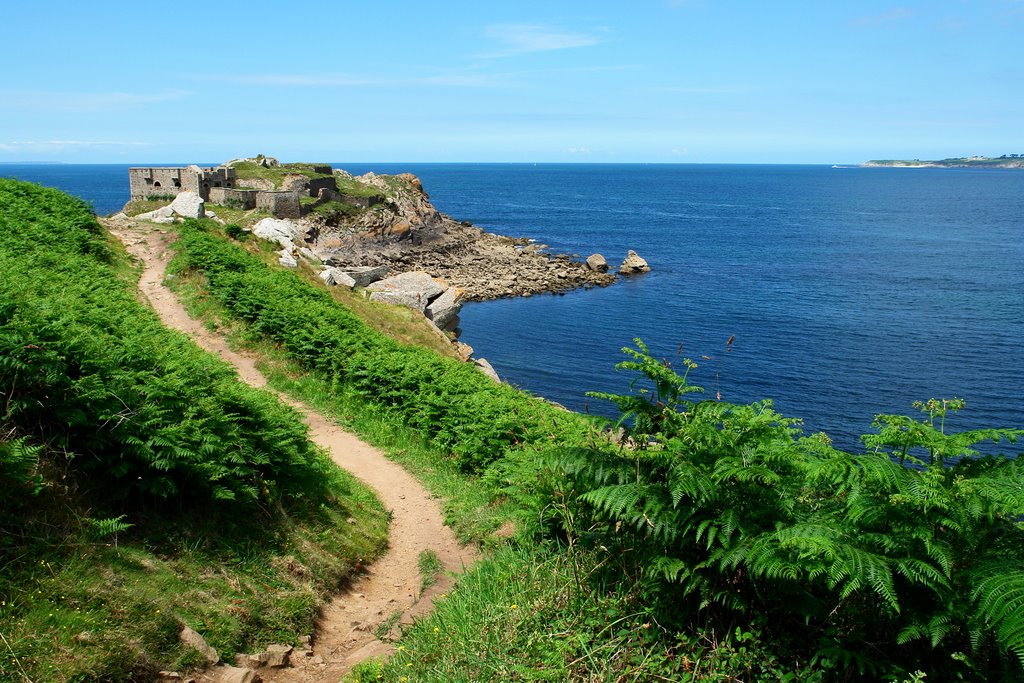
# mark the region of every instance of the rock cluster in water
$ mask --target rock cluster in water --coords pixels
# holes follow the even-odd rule
[[[388,177],[369,173],[355,179],[381,189],[389,199],[382,205],[364,213],[351,223],[341,226],[319,226],[311,246],[324,260],[338,266],[387,265],[392,272],[421,271],[443,280],[462,291],[467,301],[565,291],[576,288],[608,285],[616,280],[614,275],[592,269],[566,255],[550,255],[527,239],[501,236],[453,219],[439,212],[430,202],[418,178],[410,174]]]

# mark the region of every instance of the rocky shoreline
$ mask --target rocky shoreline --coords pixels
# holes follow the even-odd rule
[[[507,237],[487,232],[466,222],[460,222],[436,210],[418,179],[410,174],[395,176],[380,176],[370,173],[352,180],[379,188],[388,199],[350,223],[332,226],[321,223],[315,227],[306,245],[326,263],[341,267],[386,266],[393,272],[423,271],[461,290],[464,300],[480,300],[558,292],[612,284],[616,278],[614,274],[594,270],[567,255],[552,255],[528,239]]]
[[[329,286],[359,287],[370,299],[410,307],[424,314],[448,339],[457,339],[460,332],[458,314],[464,301],[553,293],[613,284],[617,277],[602,254],[593,254],[583,262],[565,254],[551,254],[531,240],[497,235],[439,212],[432,204],[419,179],[410,173],[391,176],[370,173],[356,177],[325,165],[315,166],[316,179],[302,175],[303,165],[281,165],[270,157],[233,161],[267,172],[296,193],[291,208],[301,210],[293,217],[262,218],[247,228],[228,226],[238,234],[244,230],[279,245],[279,264],[295,269],[301,261],[318,270],[320,279]],[[134,218],[159,223],[206,217],[225,223],[216,215],[219,205],[207,207],[205,200],[193,191],[182,191],[167,205]],[[616,274],[628,275],[650,271],[647,262],[630,249]],[[239,188],[263,187],[271,182],[264,177],[228,176],[225,165],[214,170],[229,180],[237,178]],[[255,222],[261,213],[249,211],[244,215]]]

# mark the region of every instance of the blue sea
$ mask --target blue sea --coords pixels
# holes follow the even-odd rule
[[[334,164],[351,172],[416,173],[440,211],[499,233],[533,238],[555,251],[586,256],[597,251],[615,265],[633,248],[651,264],[652,271],[601,289],[467,304],[462,313],[463,338],[510,383],[576,410],[612,415],[611,405],[585,396],[585,391],[627,391],[631,377],[614,371],[623,347],[639,336],[659,355],[673,361],[680,353],[699,362],[689,380],[705,387],[708,396],[741,403],[770,398],[783,415],[802,418],[806,432],[826,431],[839,447],[855,450],[876,413],[912,413],[912,402],[933,397],[964,397],[968,405],[946,428],[1024,427],[1024,172],[1008,170],[844,168],[776,165]],[[52,185],[91,201],[98,214],[116,212],[128,198],[127,165],[2,165],[0,174]]]

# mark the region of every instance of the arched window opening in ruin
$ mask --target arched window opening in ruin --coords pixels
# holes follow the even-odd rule
[[[158,181],[157,181],[153,183],[154,188],[155,187],[161,187],[161,183]]]
[[[174,187],[179,188],[181,187],[181,183],[180,179],[174,179],[173,182]]]

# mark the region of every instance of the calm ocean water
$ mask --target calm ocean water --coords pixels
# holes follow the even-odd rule
[[[854,449],[876,413],[910,413],[913,400],[958,396],[967,400],[967,409],[952,421],[953,428],[1024,427],[1024,171],[832,168],[821,166],[661,165],[335,164],[351,172],[416,172],[439,210],[497,232],[534,238],[555,250],[585,256],[598,251],[616,265],[631,247],[650,262],[653,271],[604,289],[466,305],[463,311],[463,337],[511,383],[577,410],[610,414],[610,406],[585,397],[585,391],[625,391],[630,379],[613,370],[623,346],[641,336],[658,355],[674,358],[678,348],[701,364],[689,378],[733,403],[772,398],[783,415],[804,418],[806,432],[826,431],[840,447]],[[127,199],[127,165],[2,165],[0,174],[53,185],[89,200],[100,215],[116,211]],[[733,351],[724,354],[726,340],[734,334]]]

